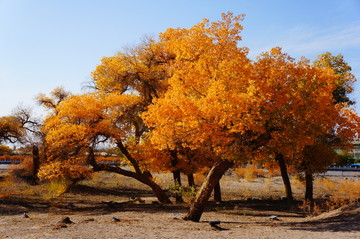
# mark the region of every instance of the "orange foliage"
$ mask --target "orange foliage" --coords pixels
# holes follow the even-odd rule
[[[167,154],[154,148],[145,142],[147,138],[143,137],[148,130],[139,116],[151,102],[154,97],[158,97],[166,87],[165,83],[167,74],[164,70],[164,65],[170,57],[163,50],[162,45],[150,39],[142,45],[123,53],[119,53],[113,57],[104,57],[101,63],[92,74],[96,88],[95,92],[78,95],[69,95],[64,99],[54,102],[46,97],[40,97],[46,105],[54,106],[54,113],[47,118],[43,130],[46,136],[48,159],[53,162],[61,161],[65,165],[71,166],[68,160],[72,161],[89,154],[89,150],[95,148],[100,142],[109,142],[117,145],[127,160],[129,167],[134,166],[136,173],[141,173],[141,170],[148,170],[150,166],[156,169],[163,168],[152,162],[160,162],[153,159],[167,156]],[[105,160],[96,156],[94,160],[101,161]],[[49,169],[43,172],[58,173]]]
[[[263,160],[275,152],[281,153],[287,158],[295,161],[294,152],[301,152],[306,147],[314,144],[318,136],[325,135],[332,129],[337,137],[351,139],[358,133],[360,119],[347,104],[334,104],[333,94],[338,78],[332,69],[310,65],[309,61],[304,58],[297,61],[286,54],[278,47],[260,55],[256,61],[252,61],[247,57],[248,49],[239,45],[243,15],[235,16],[231,13],[222,14],[222,20],[211,22],[206,19],[188,29],[183,28],[169,29],[159,35],[159,41],[151,40],[127,52],[122,52],[112,57],[105,57],[92,74],[96,88],[96,92],[70,96],[54,105],[56,113],[47,118],[44,130],[52,159],[63,159],[65,155],[84,155],[87,149],[95,146],[100,142],[109,140],[116,144],[123,144],[135,164],[139,165],[141,169],[158,171],[180,169],[186,172],[195,172],[200,168],[212,165],[215,160],[224,159],[242,163],[250,160]],[[176,165],[172,164],[175,154],[177,158]]]
[[[57,180],[62,179],[72,179],[70,180],[85,178],[90,175],[92,171],[90,168],[86,167],[83,165],[79,164],[78,159],[74,158],[73,160],[61,161],[50,162],[45,164],[41,166],[38,173],[38,177],[41,179]]]
[[[174,53],[175,57],[171,64],[171,76],[168,80],[169,88],[163,96],[156,100],[143,115],[147,124],[152,127],[151,140],[160,149],[177,149],[179,146],[193,150],[208,147],[215,157],[241,162],[263,157],[278,151],[286,157],[292,156],[294,152],[301,152],[304,147],[314,144],[317,137],[328,133],[330,129],[334,129],[337,136],[352,139],[358,131],[359,117],[344,104],[334,105],[333,92],[336,87],[335,82],[337,78],[331,69],[311,66],[309,61],[304,58],[298,61],[290,57],[279,48],[274,48],[260,55],[255,63],[247,58],[248,49],[238,47],[239,35],[242,28],[238,22],[242,17],[224,13],[221,21],[211,23],[206,20],[188,29],[169,29],[159,36],[167,50]]]
[[[146,121],[154,129],[151,136],[152,142],[159,147],[174,149],[180,145],[185,148],[195,149],[204,148],[206,144],[212,152],[214,150],[227,155],[228,149],[222,150],[222,145],[228,145],[233,138],[226,129],[232,117],[236,115],[240,115],[242,107],[249,107],[248,98],[244,98],[241,93],[250,85],[247,79],[251,70],[250,60],[246,58],[247,48],[237,48],[237,42],[240,38],[238,34],[242,28],[238,22],[243,16],[235,17],[230,14],[224,16],[224,21],[209,24],[207,19],[189,29],[169,29],[160,36],[166,47],[176,56],[171,65],[171,77],[168,81],[171,86],[162,98],[157,99],[154,105],[149,106],[149,110],[142,115]]]

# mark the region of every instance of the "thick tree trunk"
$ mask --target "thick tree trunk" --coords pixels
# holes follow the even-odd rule
[[[220,180],[219,181],[215,186],[214,191],[214,201],[219,203],[222,202],[222,197],[221,193]]]
[[[306,187],[305,196],[305,202],[309,204],[310,208],[310,212],[313,212],[314,208],[313,190],[313,177],[312,173],[309,173],[305,171],[305,183]]]
[[[190,209],[188,213],[184,218],[184,220],[190,220],[195,222],[199,221],[212,192],[219,181],[226,171],[234,165],[234,163],[229,161],[223,160],[218,160],[212,167],[210,171],[200,189],[198,192],[196,197],[194,201],[191,205]]]
[[[141,181],[150,187],[155,195],[159,201],[160,202],[164,204],[171,204],[171,202],[168,196],[164,190],[156,183],[154,181],[150,173],[148,173],[149,175],[144,177],[144,181]],[[144,174],[147,175],[147,173]]]
[[[38,146],[34,145],[33,148],[32,152],[33,156],[33,173],[32,178],[33,176],[32,183],[34,185],[38,184],[38,177],[37,175],[39,170],[40,164],[40,158]]]
[[[171,204],[171,201],[168,196],[166,192],[163,190],[161,188],[154,180],[151,174],[151,173],[146,171],[140,174],[135,172],[128,171],[121,168],[108,165],[98,165],[98,167],[93,171],[105,171],[117,173],[126,176],[133,178],[149,186],[152,190],[154,194],[161,203],[166,204]]]
[[[180,169],[177,169],[178,165],[178,157],[177,152],[176,150],[172,150],[170,151],[171,157],[171,164],[173,168],[175,168],[176,169],[172,171],[173,175],[174,185],[175,192],[174,194],[176,202],[177,203],[182,203],[184,202],[181,191],[179,190],[182,185],[181,180],[181,174]]]
[[[174,183],[175,183],[179,186],[182,186],[181,177],[181,175],[180,170],[175,170],[177,171],[173,171],[173,175]]]
[[[187,174],[188,184],[189,188],[190,187],[196,186],[195,185],[194,177],[192,173],[188,173],[190,174]]]
[[[96,161],[95,156],[92,149],[89,149],[88,162],[93,168],[94,171],[104,171],[111,172],[123,175],[129,177],[133,178],[149,186],[152,190],[154,194],[161,203],[166,204],[171,204],[171,201],[165,191],[161,189],[161,188],[154,180],[150,172],[146,171],[141,171],[139,165],[138,165],[136,160],[132,158],[129,160],[135,168],[135,172],[126,170],[119,167],[103,164],[98,164]]]
[[[171,173],[173,173],[173,177],[174,183],[178,186],[182,186],[181,177],[181,175],[180,170],[176,170]]]
[[[175,170],[174,172],[173,170],[173,175],[175,191],[175,197],[176,203],[183,203],[184,201],[182,197],[182,194],[179,190],[179,189],[182,185],[181,180],[181,175],[180,170]]]
[[[313,175],[311,173],[305,172],[305,182],[306,186],[305,197],[305,201],[312,203],[313,201]]]
[[[285,189],[286,194],[286,198],[289,200],[293,200],[293,197],[291,185],[288,174],[286,164],[284,158],[282,154],[276,154],[275,158],[279,165]]]

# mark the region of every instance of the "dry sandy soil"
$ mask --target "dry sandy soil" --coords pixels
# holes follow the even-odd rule
[[[25,197],[21,194],[16,194],[6,198],[0,199],[0,238],[55,238],[59,239],[78,238],[205,238],[309,238],[313,239],[318,238],[360,238],[360,204],[355,204],[343,207],[333,211],[321,214],[315,217],[310,217],[300,210],[297,205],[275,199],[247,200],[239,196],[259,192],[266,195],[269,189],[276,197],[282,193],[281,187],[276,188],[276,179],[271,188],[261,180],[246,184],[238,180],[223,180],[222,186],[225,203],[219,204],[210,202],[199,223],[181,220],[188,210],[188,204],[159,205],[152,202],[156,200],[147,188],[128,182],[121,185],[107,185],[106,180],[102,179],[97,183],[89,185],[83,184],[76,187],[73,191],[53,200],[46,200],[34,193]],[[214,229],[209,225],[209,221],[220,220],[221,231]],[[129,203],[129,196],[141,197],[145,202]],[[270,220],[269,215],[277,215],[279,220]],[[72,224],[62,220],[68,216]],[[29,217],[24,217],[24,211]],[[115,216],[119,221],[113,220]],[[111,201],[114,203],[105,203]]]

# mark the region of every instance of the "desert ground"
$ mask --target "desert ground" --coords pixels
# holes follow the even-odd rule
[[[191,197],[184,195],[185,203],[168,205],[162,205],[156,202],[156,199],[147,187],[131,179],[111,174],[97,174],[91,179],[80,183],[69,192],[59,195],[55,195],[59,186],[31,186],[23,182],[16,181],[16,186],[3,180],[1,187],[3,197],[0,200],[0,238],[54,238],[58,239],[79,238],[149,238],[248,238],[312,238],[360,238],[360,204],[354,203],[326,212],[318,212],[318,215],[310,215],[300,207],[304,187],[294,181],[293,184],[296,201],[292,203],[280,199],[284,193],[281,178],[277,177],[267,178],[257,178],[249,182],[230,175],[224,177],[221,182],[224,203],[209,202],[200,222],[183,221],[182,217],[186,215]],[[158,179],[164,188],[171,177],[159,175]],[[322,188],[315,188],[316,197],[321,199],[325,193]],[[334,181],[344,180],[359,181],[357,177],[348,178],[336,177]],[[209,225],[209,221],[220,221],[219,228],[214,228]],[[276,215],[278,220],[269,219],[271,215]],[[142,199],[138,200],[129,199],[130,197]]]

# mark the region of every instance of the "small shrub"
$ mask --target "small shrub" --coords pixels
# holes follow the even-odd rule
[[[323,211],[324,213],[324,207],[320,204],[316,204],[318,203],[305,201],[300,205],[299,204],[299,209],[303,211],[312,216],[315,216],[321,214]]]
[[[72,183],[68,181],[64,180],[51,180],[45,184],[46,191],[44,192],[43,193],[43,198],[47,200],[57,198],[63,195],[68,189]]]
[[[191,203],[195,198],[197,192],[197,188],[195,187],[187,187],[171,184],[173,185],[169,185],[168,190],[171,194],[176,195],[181,195],[181,196],[185,202],[189,202]]]
[[[325,208],[328,210],[334,210],[343,206],[348,205],[349,205],[351,201],[347,199],[343,198],[330,197],[325,203]]]

